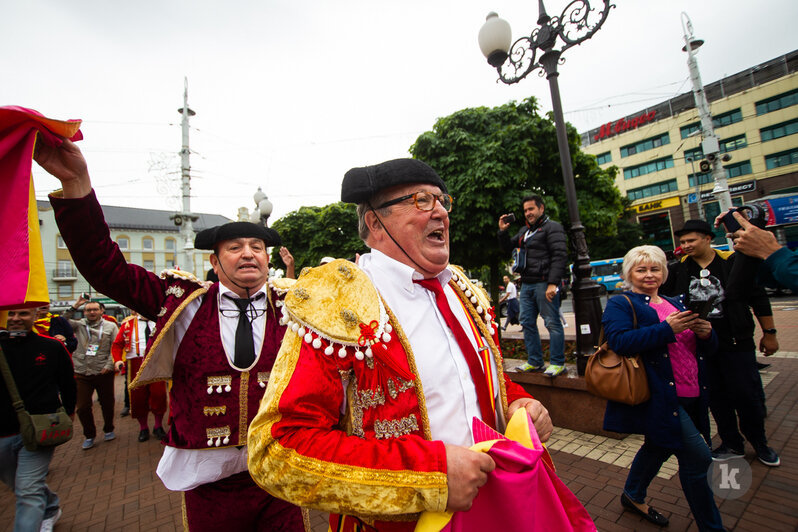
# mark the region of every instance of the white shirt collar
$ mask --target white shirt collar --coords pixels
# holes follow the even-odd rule
[[[235,308],[235,304],[229,298],[236,299],[240,299],[240,296],[239,296],[220,282],[219,285],[219,297],[222,305],[226,306],[230,306],[231,308]],[[266,301],[266,289],[269,283],[265,283],[259,290],[250,293],[250,298],[254,298],[255,295],[259,293],[263,293],[265,298],[261,298],[260,301]],[[223,297],[226,293],[231,295],[228,297]]]
[[[372,249],[370,255],[365,255],[360,259],[368,258],[373,266],[381,270],[390,276],[396,284],[411,293],[415,290],[416,285],[413,281],[424,279],[424,276],[411,267],[392,258],[377,249]],[[442,286],[446,286],[451,278],[453,273],[446,267],[436,277],[440,281]]]

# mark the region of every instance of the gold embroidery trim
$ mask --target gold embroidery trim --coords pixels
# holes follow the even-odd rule
[[[258,372],[257,375],[257,382],[260,383],[267,383],[270,377],[271,371],[266,371],[268,372]]]
[[[375,420],[374,427],[375,437],[379,439],[396,438],[419,430],[419,426],[415,414],[411,414],[404,418],[393,420]]]
[[[359,404],[363,409],[370,408],[375,408],[376,406],[385,404],[385,396],[380,385],[379,384],[375,390],[359,390],[357,398]]]
[[[203,413],[205,416],[220,415],[226,415],[226,406],[203,406]]]
[[[171,294],[178,298],[178,299],[182,297],[186,291],[182,288],[177,285],[171,285],[166,289],[165,294],[167,296]]]
[[[165,334],[171,327],[179,315],[189,303],[207,292],[207,288],[199,288],[189,294],[177,307],[172,313],[166,323],[162,328],[159,334],[157,334],[153,343],[148,351],[136,377],[129,385],[129,389],[134,389],[139,386],[144,386],[158,380],[150,380],[145,382],[139,381],[138,376],[147,365],[151,357],[152,353],[156,352]]]
[[[228,386],[232,384],[232,375],[223,375],[221,376],[209,376],[207,379],[207,386]]]
[[[249,371],[244,371],[240,373],[239,394],[239,406],[240,410],[239,419],[239,426],[238,445],[246,445],[247,441],[248,421],[248,405]]]
[[[363,438],[365,435],[363,424],[363,408],[359,401],[359,392],[356,378],[353,371],[351,377],[350,384],[347,390],[347,395],[349,402],[349,409],[351,413],[351,434]]]
[[[399,393],[402,393],[415,386],[414,382],[405,380],[398,377],[395,377],[387,379],[387,386],[389,395],[392,399],[396,399]]]

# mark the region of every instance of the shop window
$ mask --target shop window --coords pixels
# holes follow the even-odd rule
[[[611,152],[607,152],[603,153],[596,156],[597,162],[600,165],[608,163],[612,161]]]
[[[638,222],[642,229],[644,238],[650,244],[655,245],[666,251],[671,251],[674,249],[672,232],[668,210],[644,216],[638,216]]]
[[[745,134],[744,134],[726,139],[720,141],[720,152],[724,153],[746,147],[747,143]]]
[[[768,99],[760,101],[755,104],[757,115],[760,115],[772,112],[798,104],[798,89],[794,89],[794,90],[786,92]]]
[[[631,201],[666,193],[678,190],[677,182],[676,179],[666,181],[657,183],[643,187],[632,189],[627,191],[627,195]]]
[[[662,134],[642,140],[633,144],[627,145],[620,148],[620,153],[622,158],[625,157],[646,151],[669,144],[669,135],[667,132]]]
[[[760,129],[761,141],[765,142],[791,135],[798,133],[798,118],[790,121],[784,122]]]
[[[786,166],[793,164],[798,163],[798,148],[794,148],[794,149],[769,155],[765,157],[766,167],[767,169],[771,169]]]
[[[624,169],[624,178],[629,179],[656,172],[664,170],[668,168],[672,168],[674,165],[672,156],[669,156],[639,165],[627,168]]]

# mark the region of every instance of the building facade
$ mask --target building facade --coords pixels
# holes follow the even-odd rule
[[[616,185],[632,202],[636,220],[649,240],[667,251],[678,245],[672,234],[687,219],[699,218],[699,201],[706,220],[712,222],[719,212],[718,202],[712,194],[713,184],[711,170],[702,171],[701,126],[692,91],[601,126],[582,134],[582,150],[595,156],[602,167],[618,166]],[[781,194],[798,193],[798,50],[704,86],[709,101],[733,204],[737,205]],[[780,226],[776,232],[780,240],[791,247],[798,247],[798,224]],[[718,231],[716,243],[724,243],[723,231]]]
[[[127,261],[141,266],[155,273],[178,266],[182,269],[191,271],[201,278],[210,267],[209,258],[210,252],[199,250],[194,251],[194,267],[187,267],[184,263],[183,244],[179,229],[170,218],[174,213],[170,211],[109,206],[101,206],[112,238],[119,246]],[[37,201],[44,260],[51,303],[55,308],[72,304],[83,291],[102,301],[104,296],[96,293],[77,270],[56,225],[51,205],[45,201]],[[232,221],[223,216],[214,214],[198,214],[199,218],[192,227],[197,231]]]

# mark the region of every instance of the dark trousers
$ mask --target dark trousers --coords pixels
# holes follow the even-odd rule
[[[624,489],[627,496],[637,503],[645,502],[648,487],[666,460],[672,455],[676,455],[679,465],[679,477],[686,499],[700,531],[715,531],[724,530],[719,512],[707,477],[709,467],[712,462],[710,450],[684,406],[680,405],[678,410],[681,429],[682,449],[669,449],[653,444],[647,438],[635,457],[631,466]]]
[[[756,363],[755,351],[727,351],[719,350],[715,355],[707,358],[710,405],[710,409],[717,425],[719,436],[724,444],[737,450],[744,450],[743,436],[755,447],[768,444],[764,428],[765,412],[761,380]]]
[[[76,414],[80,421],[83,428],[84,437],[88,439],[96,438],[96,429],[92,406],[92,392],[97,391],[104,423],[103,432],[112,432],[114,428],[113,420],[114,408],[114,372],[89,376],[76,374],[77,396]]]
[[[221,529],[229,531],[286,532],[301,532],[305,531],[302,513],[299,507],[272,496],[255,484],[247,470],[228,477],[184,492],[184,524],[189,532],[217,532]]]

